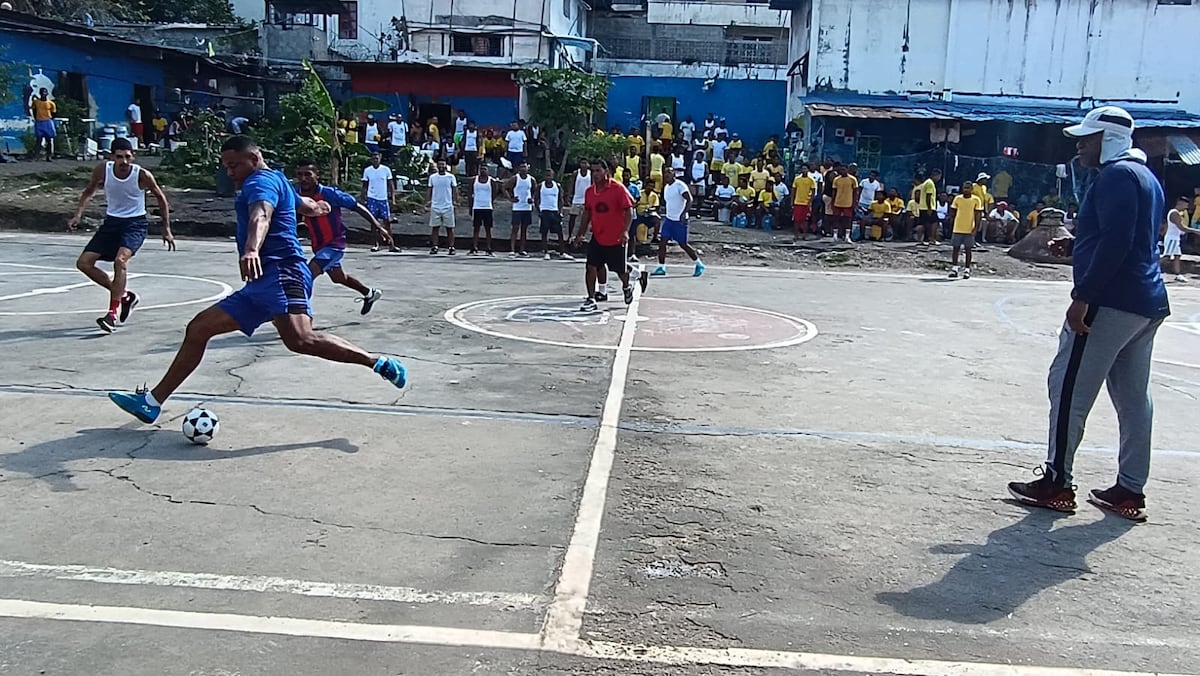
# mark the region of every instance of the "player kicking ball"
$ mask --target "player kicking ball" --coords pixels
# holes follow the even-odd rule
[[[297,234],[297,212],[309,217],[328,214],[331,205],[298,195],[284,174],[269,168],[255,142],[246,136],[233,136],[222,145],[221,162],[240,190],[235,202],[237,221],[236,237],[241,277],[247,283],[239,290],[196,315],[187,326],[184,339],[170,367],[154,389],[132,392],[109,392],[109,398],[122,409],[145,423],[153,423],[159,417],[162,405],[199,365],[211,338],[239,330],[249,337],[262,323],[273,322],[285,346],[293,352],[368,367],[398,388],[406,385],[406,370],[396,357],[370,354],[345,340],[328,333],[313,331],[310,302],[313,279]]]
[[[597,282],[607,276],[607,270],[617,271],[622,283],[625,304],[632,303],[634,292],[630,278],[630,268],[626,261],[626,245],[629,240],[629,229],[632,222],[633,202],[624,186],[610,179],[607,161],[600,160],[590,164],[591,184],[586,190],[580,222],[580,230],[575,239],[576,246],[580,245],[590,230],[592,235],[587,247],[585,282],[588,295],[581,307],[580,312],[593,312],[597,310]]]
[[[77,260],[76,267],[92,281],[110,292],[109,311],[95,321],[104,333],[112,333],[118,324],[124,324],[139,301],[138,295],[127,289],[128,264],[143,244],[148,228],[145,192],[150,191],[158,202],[163,230],[163,241],[170,252],[176,250],[170,226],[169,204],[165,195],[151,173],[133,162],[134,154],[130,141],[124,137],[112,140],[111,161],[95,166],[75,212],[68,222],[68,229],[74,231],[82,218],[84,211],[99,188],[105,192],[106,214],[104,222],[90,240]],[[113,266],[112,277],[96,266],[97,261],[111,262]]]
[[[692,201],[691,190],[681,181],[676,180],[673,171],[664,172],[664,184],[663,193],[666,209],[666,216],[661,227],[658,254],[658,265],[650,275],[655,276],[663,276],[667,274],[666,261],[667,244],[672,241],[678,244],[694,263],[693,276],[699,277],[703,274],[705,267],[694,248],[688,244],[688,226],[687,217]]]
[[[354,197],[334,187],[321,185],[319,181],[319,171],[313,160],[303,159],[297,162],[296,173],[301,195],[315,201],[328,203],[330,209],[329,213],[321,216],[304,216],[314,256],[307,264],[314,279],[324,273],[335,283],[351,288],[362,295],[357,300],[362,303],[361,314],[366,316],[383,293],[379,290],[367,287],[354,277],[344,272],[342,265],[347,242],[345,225],[342,216],[342,209],[352,210],[370,223],[377,237],[383,237],[387,234],[383,227],[367,208],[356,201]]]

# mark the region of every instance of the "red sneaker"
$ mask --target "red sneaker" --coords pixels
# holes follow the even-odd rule
[[[1118,484],[1106,490],[1091,490],[1087,498],[1088,502],[1104,510],[1135,522],[1143,522],[1147,520],[1147,514],[1145,508],[1145,496],[1128,490]]]

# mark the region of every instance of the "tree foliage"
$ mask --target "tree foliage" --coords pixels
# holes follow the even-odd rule
[[[4,47],[0,47],[0,105],[8,104],[19,98],[23,83],[20,64],[14,63],[7,60]]]
[[[15,11],[28,13],[44,18],[68,21],[82,21],[87,15],[97,22],[120,21],[181,22],[228,24],[236,22],[230,2],[226,0],[10,0]]]
[[[556,158],[560,159],[560,172],[567,159],[567,149],[576,138],[590,133],[594,120],[606,112],[607,96],[611,83],[606,77],[568,69],[545,69],[532,68],[519,71],[515,79],[526,91],[530,107],[531,121],[548,131],[547,160],[551,162]]]
[[[575,138],[569,145],[567,151],[569,164],[577,164],[579,160],[585,159],[590,161],[597,159],[610,160],[615,157],[619,161],[625,156],[629,147],[629,141],[625,136],[599,135],[592,133],[587,133]]]

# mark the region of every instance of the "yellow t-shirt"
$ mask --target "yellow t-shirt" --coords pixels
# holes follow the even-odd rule
[[[618,183],[623,183],[624,176],[623,167],[618,166],[613,169],[613,179]]]
[[[898,197],[894,198],[889,198],[884,202],[889,205],[889,208],[892,214],[901,214],[905,209],[906,205],[902,198]]]
[[[854,193],[858,186],[858,182],[856,178],[849,175],[834,178],[833,185],[835,193],[833,202],[833,206],[837,208],[849,208],[854,206]]]
[[[739,169],[739,176],[746,176],[750,175],[753,170],[751,166],[746,164],[742,164],[738,163]]]
[[[785,170],[783,166],[778,164],[769,166],[769,170],[773,175],[777,177],[781,177],[785,174]]]
[[[811,204],[811,201],[816,188],[816,184],[812,177],[802,173],[795,178],[792,185],[793,199],[793,205],[798,205],[802,206]]]
[[[642,154],[641,153],[644,147],[644,139],[642,139],[640,135],[631,134],[627,136],[627,138],[629,143],[637,149],[638,154]]]
[[[1007,198],[1013,182],[1012,176],[1007,171],[999,171],[992,180],[993,196],[999,198]]]
[[[763,154],[769,156],[773,152],[777,150],[777,144],[772,141],[768,141],[763,148]]]
[[[735,139],[730,141],[728,145],[729,149],[743,149],[743,142],[739,139]]]
[[[427,127],[429,133],[433,136],[434,140],[440,143],[441,139],[438,126],[434,123],[430,122]]]
[[[750,174],[750,183],[755,189],[761,191],[765,189],[766,183],[771,177],[770,172],[760,169],[758,170],[752,170]]]
[[[960,194],[955,197],[951,207],[955,212],[953,227],[953,234],[974,234],[976,227],[976,213],[982,210],[982,205],[978,196],[974,194],[967,196]]]
[[[732,163],[725,163],[721,170],[729,179],[731,185],[737,185],[740,174],[741,166],[739,163],[734,162]]]
[[[660,154],[654,152],[650,157],[650,175],[661,177],[666,159]]]
[[[1030,213],[1028,214],[1027,219],[1031,227],[1037,228],[1037,226],[1040,215],[1039,211],[1036,209],[1031,209]]]
[[[936,185],[932,179],[927,179],[918,187],[919,203],[920,210],[935,211],[937,207],[937,190]]]
[[[981,206],[979,210],[988,210],[992,202],[992,198],[989,194],[986,186],[981,184],[973,184],[973,194],[979,198]]]
[[[879,200],[869,203],[868,209],[871,215],[876,218],[881,218],[884,216],[892,213],[892,206],[886,201],[877,201]]]
[[[636,155],[631,155],[626,157],[625,165],[633,176],[640,176],[640,157]]]
[[[637,210],[638,214],[645,215],[657,209],[660,205],[658,194],[652,191],[646,190],[642,192],[637,204]]]
[[[347,125],[346,134],[346,143],[358,143],[358,124],[356,120],[350,120]]]
[[[156,132],[164,132],[167,128],[168,124],[166,119],[162,117],[157,117],[152,120],[152,124],[153,128]]]
[[[739,187],[736,191],[737,196],[744,199],[747,202],[752,202],[756,197],[756,193],[753,188],[748,186],[746,187]]]
[[[758,192],[758,200],[761,204],[768,205],[775,201],[775,197],[773,191],[769,191],[764,189]]]
[[[53,100],[46,100],[44,101],[39,98],[35,98],[32,102],[31,107],[33,111],[35,121],[46,121],[51,120],[56,112],[56,106]]]
[[[664,121],[660,126],[661,134],[661,138],[669,139],[673,139],[673,131],[674,131],[672,123],[668,121]]]
[[[909,213],[914,216],[919,216],[921,210],[918,202],[914,199],[910,199],[906,206]]]

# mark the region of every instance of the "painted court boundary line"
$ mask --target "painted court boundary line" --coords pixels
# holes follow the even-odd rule
[[[892,658],[738,648],[707,648],[676,646],[648,646],[572,638],[555,645],[544,642],[541,634],[409,625],[388,625],[220,613],[54,603],[0,598],[0,617],[64,621],[90,622],[374,642],[554,652],[583,658],[672,665],[700,664],[838,672],[883,673],[910,676],[1192,676],[1185,674],[1032,666],[941,660]]]
[[[536,610],[546,605],[549,599],[531,594],[480,592],[452,592],[426,591],[408,587],[347,583],[334,583],[265,576],[247,576],[189,572],[135,570],[77,565],[50,565],[0,559],[0,578],[23,578],[27,577],[121,585],[169,587],[243,592],[280,593],[311,597],[393,602],[411,604],[433,604],[501,607],[510,610]]]

